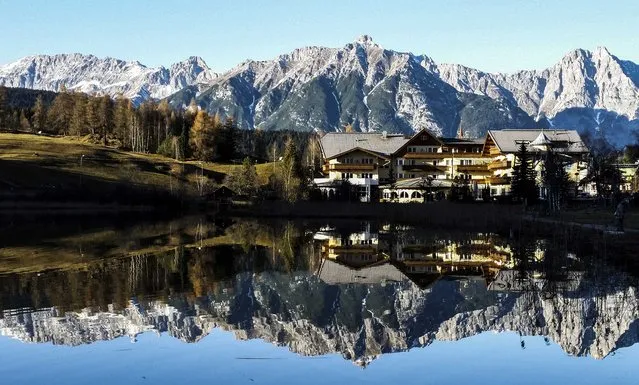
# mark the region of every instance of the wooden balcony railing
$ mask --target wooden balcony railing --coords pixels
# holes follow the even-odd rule
[[[493,185],[508,185],[512,182],[510,177],[488,177],[490,178],[486,178],[486,183]]]
[[[488,170],[492,170],[490,171],[501,169],[507,169],[511,167],[511,162],[506,160],[501,160],[503,161],[494,161],[488,164]]]
[[[440,153],[418,152],[413,153],[407,153],[402,156],[405,159],[444,159],[453,158],[457,159],[474,158],[482,158],[484,154],[480,153],[474,153],[470,152],[466,153],[458,153],[444,152]]]
[[[491,172],[488,168],[488,164],[479,164],[475,165],[460,165],[456,166],[457,173],[458,172],[467,173],[471,174],[486,175],[491,174]]]
[[[376,170],[377,166],[376,164],[325,164],[323,167],[324,172],[333,171],[372,171]]]
[[[402,167],[403,171],[410,172],[425,172],[429,174],[444,174],[448,168],[445,166],[437,166],[430,164],[404,164]]]

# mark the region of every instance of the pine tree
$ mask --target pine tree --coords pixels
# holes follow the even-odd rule
[[[31,127],[34,132],[39,132],[44,130],[46,121],[46,109],[44,106],[41,95],[38,95],[35,104],[33,108],[33,112],[31,120]]]
[[[230,189],[241,195],[252,197],[256,196],[258,191],[259,185],[257,172],[255,167],[248,157],[244,159],[242,166],[239,170],[236,169],[226,178],[225,183]]]
[[[20,130],[27,132],[32,130],[31,124],[29,120],[26,115],[24,110],[21,110],[19,120],[19,124]]]
[[[543,182],[547,190],[547,200],[550,211],[558,212],[560,209],[563,202],[569,196],[571,184],[566,168],[568,162],[558,154],[553,152],[548,152],[545,158],[544,165]]]
[[[163,127],[163,139],[169,138],[171,134],[171,121],[172,111],[166,99],[163,99],[159,104],[157,108]]]
[[[69,131],[69,127],[73,112],[74,103],[72,95],[66,92],[64,87],[63,91],[57,95],[48,110],[47,115],[47,126],[50,132],[61,134],[67,134]]]
[[[132,104],[129,99],[122,97],[118,97],[115,102],[114,113],[114,131],[115,135],[121,142],[123,147],[130,149],[131,147],[131,134],[133,117],[134,113]]]
[[[515,197],[525,202],[530,203],[534,202],[538,196],[538,190],[536,182],[536,172],[533,165],[533,160],[525,144],[522,142],[516,157],[511,183],[511,194]]]
[[[86,106],[86,121],[87,127],[91,135],[94,136],[100,132],[101,123],[100,110],[100,99],[95,97],[89,97]]]
[[[237,130],[234,120],[231,118],[227,118],[224,123],[220,128],[220,133],[217,137],[217,157],[220,162],[231,163],[237,156],[236,146]]]
[[[113,104],[111,99],[107,94],[99,99],[99,132],[102,139],[104,145],[106,146],[108,142],[107,138],[113,130]]]
[[[75,97],[72,115],[69,124],[69,134],[79,136],[85,135],[87,126],[86,119],[86,111],[87,99],[84,95],[79,95]]]
[[[9,123],[11,117],[8,109],[7,96],[7,91],[4,86],[0,86],[0,129],[4,129],[9,128],[10,124]]]
[[[14,110],[10,121],[10,125],[9,129],[12,131],[19,131],[20,129],[20,113],[17,109],[15,110]]]

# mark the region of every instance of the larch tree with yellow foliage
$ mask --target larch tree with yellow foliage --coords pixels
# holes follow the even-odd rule
[[[194,157],[199,160],[206,161],[212,161],[214,154],[215,144],[214,131],[213,127],[214,125],[207,113],[201,110],[197,112],[197,113],[193,124],[190,131],[189,139],[189,143],[193,152]]]

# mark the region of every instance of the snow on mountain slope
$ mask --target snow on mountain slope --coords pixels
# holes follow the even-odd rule
[[[151,98],[157,99],[164,98],[188,86],[212,81],[216,76],[200,57],[191,57],[182,62],[174,64],[168,69],[163,67],[149,68],[136,61],[129,62],[111,58],[98,58],[92,55],[70,54],[29,56],[8,65],[0,67],[0,85],[6,86],[58,91],[65,87],[71,90],[96,94],[106,94],[112,96],[123,95],[138,103]]]
[[[139,103],[145,100],[167,98],[174,107],[185,107],[193,99],[209,112],[234,117],[243,128],[340,131],[347,123],[362,131],[414,132],[426,127],[440,135],[453,136],[460,126],[469,137],[481,136],[488,129],[550,126],[577,129],[586,134],[601,135],[610,143],[618,145],[633,141],[639,129],[639,66],[633,62],[620,60],[603,47],[590,51],[579,49],[569,52],[555,65],[545,70],[521,71],[510,74],[489,73],[456,64],[437,64],[430,57],[385,49],[365,35],[340,48],[306,47],[263,61],[247,61],[222,74],[214,74],[201,58],[193,57],[169,67],[149,68],[139,63],[79,54],[28,57],[0,68],[0,85],[51,90],[58,90],[64,85],[70,89],[114,96],[121,93]]]
[[[607,140],[613,144],[620,145],[632,140],[639,127],[639,67],[632,62],[620,60],[603,47],[599,47],[592,52],[580,49],[569,52],[555,65],[543,71],[523,71],[512,74],[491,74],[458,65],[443,64],[438,66],[437,70],[441,79],[462,92],[470,92],[495,98],[503,98],[509,100],[537,120],[548,119],[553,126],[578,129],[582,132],[601,132]]]
[[[309,47],[298,49],[269,61],[247,61],[214,80],[210,88],[197,96],[198,104],[210,112],[233,116],[245,128],[312,130],[339,131],[347,124],[352,124],[356,130],[402,132],[409,133],[426,128],[442,135],[455,135],[467,103],[459,92],[438,77],[435,63],[428,57],[387,50],[374,43],[369,36],[362,36],[354,42],[339,48]],[[520,110],[513,114],[504,113],[506,124],[514,127],[529,126],[535,122]],[[196,93],[188,89],[168,98],[175,107],[186,106]],[[480,136],[485,129],[471,128],[466,131]],[[480,105],[497,104],[490,100]]]

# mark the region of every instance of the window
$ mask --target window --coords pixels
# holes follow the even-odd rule
[[[403,159],[398,159],[397,162],[398,165],[401,166],[403,165]]]
[[[437,161],[433,161],[432,163],[435,167],[437,165]]]
[[[450,160],[446,160],[445,164],[447,165],[445,166],[449,166],[450,164]]]
[[[410,174],[410,178],[415,178],[415,174]]]

